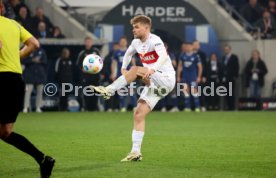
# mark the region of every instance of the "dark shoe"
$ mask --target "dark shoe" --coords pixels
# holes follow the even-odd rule
[[[40,165],[40,168],[41,178],[49,178],[52,172],[53,166],[54,168],[55,160],[51,157],[47,156],[46,155]]]

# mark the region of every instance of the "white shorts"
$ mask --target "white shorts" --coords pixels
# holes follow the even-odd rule
[[[158,71],[155,72],[155,73],[151,75],[150,81],[151,85],[149,86],[145,86],[142,92],[138,101],[140,100],[144,100],[149,106],[151,109],[152,110],[158,102],[161,99],[167,95],[174,89],[176,80],[175,77],[175,73],[170,74],[168,73],[162,73]]]

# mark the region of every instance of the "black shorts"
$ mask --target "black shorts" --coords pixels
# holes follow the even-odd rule
[[[22,108],[23,103],[24,99],[25,89],[25,84],[23,80],[22,75],[20,74],[9,72],[0,72],[0,119],[0,123],[4,124],[9,123],[13,123],[15,122],[18,115],[18,114]]]

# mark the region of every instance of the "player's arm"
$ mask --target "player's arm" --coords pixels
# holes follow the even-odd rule
[[[24,42],[24,46],[20,51],[20,58],[23,59],[27,57],[33,52],[37,49],[38,49],[40,45],[39,44],[38,40],[36,38],[32,37],[31,37]]]
[[[180,59],[178,64],[177,71],[177,82],[181,82],[181,75],[183,68],[182,69],[183,64],[182,66],[182,62]]]
[[[130,45],[127,50],[123,58],[123,61],[121,71],[122,75],[125,75],[126,71],[127,73],[127,68],[132,59],[132,57],[136,52],[135,48],[131,45]]]
[[[33,52],[40,47],[40,45],[37,39],[30,34],[24,27],[17,23],[18,22],[12,21],[19,27],[20,33],[20,43],[21,41],[24,45],[24,46],[20,51],[20,58],[23,59],[27,57]]]
[[[166,49],[161,39],[160,39],[156,40],[156,41],[154,45],[154,49],[158,55],[159,56],[158,59],[154,65],[151,69],[155,71],[156,71],[162,67],[166,61],[168,57],[168,54]]]

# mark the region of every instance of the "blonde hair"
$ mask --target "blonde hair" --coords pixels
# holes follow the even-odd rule
[[[130,20],[130,24],[132,25],[138,23],[140,23],[148,25],[151,27],[151,18],[145,15],[138,15],[134,17]]]

